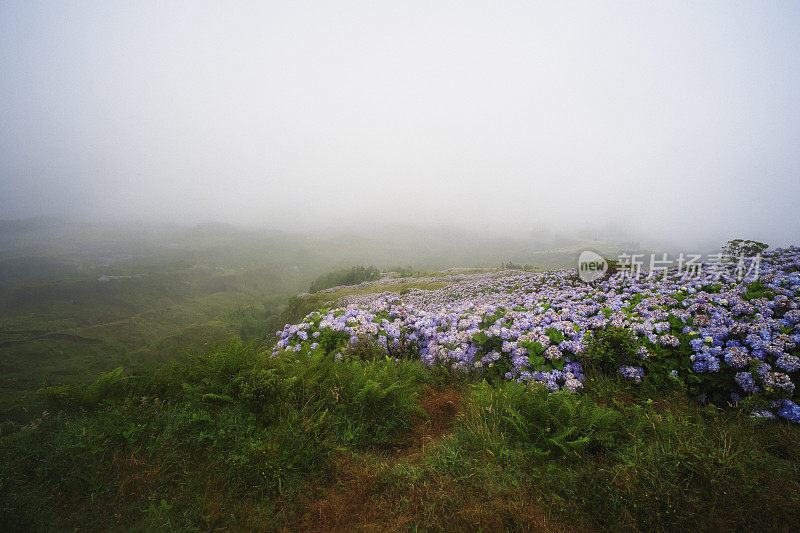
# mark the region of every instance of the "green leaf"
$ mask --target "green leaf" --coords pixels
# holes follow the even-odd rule
[[[558,330],[554,328],[547,328],[545,331],[553,344],[558,344],[564,341],[565,339],[562,333]]]
[[[541,366],[545,363],[545,358],[542,356],[531,355],[527,358],[531,366],[537,370],[541,370]]]
[[[479,345],[481,345],[485,343],[489,338],[484,332],[480,332],[475,334],[474,334],[472,338],[475,343]]]

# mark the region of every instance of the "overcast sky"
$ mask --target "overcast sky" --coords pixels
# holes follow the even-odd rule
[[[538,227],[607,229],[693,243],[699,239],[760,238],[777,245],[800,241],[800,2],[503,2],[320,1],[250,2],[4,2],[0,3],[0,218],[52,215],[99,218],[270,223],[292,226],[411,222],[526,233]]]

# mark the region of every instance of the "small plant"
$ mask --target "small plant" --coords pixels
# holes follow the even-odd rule
[[[93,383],[87,387],[80,387],[73,385],[62,385],[46,387],[39,390],[39,394],[44,395],[46,404],[49,409],[71,412],[80,409],[91,409],[97,407],[103,401],[117,397],[127,392],[126,383],[127,379],[123,375],[123,368],[118,368],[110,372],[103,374]]]
[[[465,424],[469,430],[483,436],[485,446],[497,449],[509,444],[520,448],[527,454],[538,457],[549,455],[575,455],[578,451],[588,449],[598,450],[612,447],[619,429],[619,412],[595,405],[591,399],[565,392],[549,393],[545,387],[536,385],[528,386],[511,382],[506,382],[493,386],[485,382],[472,387],[472,399]]]
[[[637,351],[639,344],[634,333],[629,329],[613,326],[595,331],[588,343],[582,362],[588,373],[595,372],[606,375],[615,375],[620,367],[634,365],[637,361]]]
[[[387,349],[368,339],[359,339],[357,342],[346,345],[344,352],[350,357],[364,361],[372,361],[384,359],[388,354]]]

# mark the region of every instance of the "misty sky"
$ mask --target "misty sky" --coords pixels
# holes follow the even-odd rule
[[[0,2],[0,218],[54,215],[86,218],[210,221],[291,226],[391,223],[438,224],[524,234],[541,227],[614,231],[688,243],[739,236],[764,239],[773,244],[800,243],[800,4],[793,2],[358,2],[37,2]]]

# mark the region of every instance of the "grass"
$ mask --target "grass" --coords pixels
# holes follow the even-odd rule
[[[443,368],[428,369],[415,361],[395,360],[361,346],[338,362],[323,352],[269,357],[256,345],[234,341],[149,372],[112,371],[88,386],[59,386],[43,391],[49,411],[21,430],[0,438],[0,528],[7,530],[50,529],[328,529],[638,530],[797,529],[800,512],[800,430],[784,422],[751,418],[735,408],[725,410],[695,404],[679,386],[659,391],[638,387],[614,377],[595,375],[581,394],[551,393],[514,383],[489,384]]]
[[[247,513],[232,520],[230,510],[250,501],[257,516],[273,515],[277,497],[291,498],[309,476],[330,472],[332,456],[339,451],[368,449],[386,443],[398,432],[407,429],[417,409],[417,385],[424,377],[419,364],[388,359],[335,361],[321,355],[273,359],[252,347],[234,341],[200,356],[193,356],[158,373],[126,375],[120,370],[107,374],[88,387],[60,386],[44,390],[51,415],[47,413],[22,430],[3,438],[0,447],[0,526],[3,530],[66,528],[98,528],[175,526],[180,528],[245,527],[254,525]]]
[[[511,479],[500,483],[536,487],[536,501],[552,520],[604,529],[630,528],[643,530],[664,529],[779,529],[797,525],[800,502],[800,487],[797,482],[799,454],[773,453],[796,448],[800,438],[797,429],[784,424],[754,420],[738,412],[726,412],[694,405],[681,392],[665,393],[656,399],[642,397],[621,382],[614,383],[611,393],[623,398],[606,406],[596,394],[568,395],[561,393],[546,395],[510,384],[492,390],[483,383],[474,387],[463,425],[444,446],[433,467],[455,475],[465,475],[463,464],[487,464],[476,468],[484,478],[491,478],[493,465]]]
[[[278,289],[287,280],[266,269],[192,273],[190,279],[156,276],[101,286],[74,279],[57,287],[44,283],[16,294],[0,323],[0,405],[17,411],[0,426],[0,530],[151,529],[208,530],[545,530],[797,530],[800,526],[800,429],[783,421],[752,418],[742,409],[698,405],[676,381],[661,388],[622,380],[614,371],[631,348],[612,330],[593,350],[599,357],[585,361],[590,376],[582,394],[551,393],[514,383],[488,382],[443,367],[425,368],[417,360],[394,360],[372,345],[356,345],[340,362],[321,352],[268,357],[272,331],[346,295],[446,287],[439,280],[340,290],[288,300]],[[33,395],[44,379],[57,384]]]
[[[0,316],[0,418],[24,424],[41,405],[33,393],[44,384],[69,381],[75,384],[88,384],[102,373],[120,366],[139,368],[166,363],[187,350],[206,350],[216,342],[223,341],[237,334],[247,342],[265,338],[283,324],[280,316],[297,283],[293,273],[269,268],[242,268],[217,271],[175,270],[172,264],[160,269],[153,266],[140,278],[98,282],[97,277],[51,281],[17,288]],[[248,328],[245,314],[251,317]]]
[[[299,320],[309,312],[347,295],[386,291],[398,292],[412,288],[435,289],[447,285],[441,282],[422,282],[359,288],[344,288],[331,293],[315,294],[300,298],[289,298],[306,282],[293,272],[272,268],[240,268],[217,271],[195,270],[169,264],[161,267],[149,265],[143,277],[99,283],[95,277],[56,280],[20,287],[13,294],[0,317],[0,434],[8,429],[8,424],[26,424],[43,405],[34,392],[44,385],[65,382],[86,385],[103,373],[120,366],[139,370],[165,364],[187,351],[202,351],[235,335],[245,342],[256,341],[267,345],[273,340],[274,332],[285,324]]]

